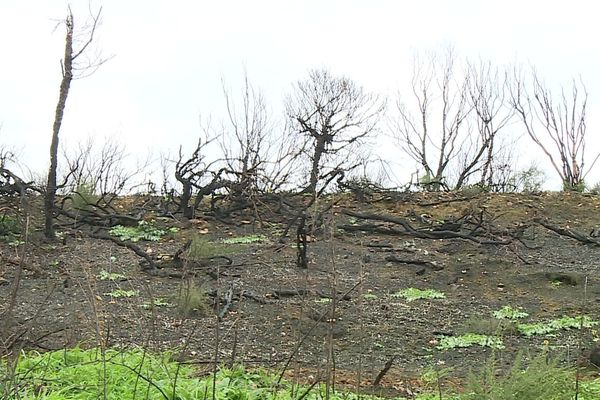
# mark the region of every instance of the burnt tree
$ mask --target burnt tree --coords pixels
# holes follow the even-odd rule
[[[54,225],[56,192],[58,188],[57,177],[59,135],[71,83],[78,71],[83,76],[87,76],[95,71],[104,61],[97,57],[93,59],[88,58],[82,64],[79,60],[86,57],[86,52],[94,39],[94,34],[100,19],[101,9],[92,18],[91,24],[85,29],[84,38],[80,43],[74,45],[75,27],[75,20],[70,7],[67,16],[63,22],[66,28],[64,57],[61,62],[62,76],[59,91],[59,98],[56,107],[50,147],[50,164],[47,179],[44,201],[45,223],[44,235],[50,239],[55,238],[55,229]]]

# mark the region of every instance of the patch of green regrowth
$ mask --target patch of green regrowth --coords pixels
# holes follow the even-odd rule
[[[362,295],[365,300],[374,300],[378,299],[378,296],[376,294],[370,293],[366,293]]]
[[[237,245],[226,245],[221,242],[213,242],[202,236],[195,236],[192,240],[185,254],[187,259],[194,261],[200,261],[212,257],[234,253],[237,249]]]
[[[528,168],[518,172],[511,180],[511,181],[518,190],[524,193],[536,193],[541,192],[545,183],[546,179],[546,175],[543,170],[539,168],[536,164],[531,164]]]
[[[417,300],[424,299],[441,299],[445,298],[445,293],[441,292],[434,289],[429,289],[423,290],[416,288],[411,288],[401,290],[390,295],[395,298],[403,298],[410,302]]]
[[[588,188],[588,192],[591,194],[598,195],[600,194],[600,182],[596,182],[594,185]]]
[[[172,234],[178,231],[177,227],[172,227],[165,229],[158,228],[153,221],[139,221],[138,226],[134,227],[119,225],[117,225],[110,229],[109,233],[122,241],[130,241],[134,242],[143,241],[159,241],[164,236],[168,234]]]
[[[504,347],[501,337],[480,334],[476,333],[467,333],[459,336],[442,336],[439,340],[439,344],[435,347],[440,350],[448,350],[458,348],[463,348],[470,347],[474,345],[496,349],[503,349]]]
[[[175,300],[179,314],[183,317],[189,317],[192,315],[196,315],[202,317],[209,315],[211,307],[210,306],[210,301],[207,292],[202,287],[198,287],[196,283],[190,279],[188,279],[181,282],[178,289],[177,295]]]
[[[224,238],[221,242],[224,244],[248,244],[265,242],[267,240],[266,236],[262,235],[252,234],[254,235],[249,235],[238,237],[233,237],[225,239]]]
[[[129,350],[108,349],[103,352],[98,349],[83,350],[77,348],[50,352],[43,354],[33,352],[22,354],[18,361],[13,379],[2,380],[7,383],[0,387],[0,396],[5,399],[41,400],[134,399],[159,400],[170,399],[246,399],[267,400],[303,398],[307,400],[323,399],[326,390],[324,385],[309,386],[293,384],[284,380],[279,381],[279,375],[262,370],[249,371],[241,367],[235,367],[231,369],[221,368],[213,375],[202,377],[193,367],[173,361],[170,353],[160,356],[137,349]],[[332,400],[375,400],[379,397],[334,391],[328,397]],[[430,397],[417,396],[416,399],[423,400]],[[0,371],[6,370],[0,363]]]
[[[95,188],[93,184],[88,182],[82,182],[77,185],[69,195],[73,209],[80,211],[88,211],[95,206],[100,198],[100,196],[96,194]]]
[[[585,192],[587,186],[586,185],[585,181],[583,179],[575,183],[571,183],[567,181],[563,181],[563,191],[566,192],[574,192],[581,193]]]
[[[575,390],[575,372],[571,369],[559,365],[560,359],[556,357],[551,357],[543,352],[527,362],[522,353],[518,355],[510,370],[504,375],[497,374],[499,366],[494,356],[488,361],[482,371],[470,374],[464,392],[459,398],[463,400],[507,400],[511,399],[530,400],[548,399],[549,400],[570,399],[574,398]],[[588,400],[600,398],[600,386],[596,380],[591,382],[580,382],[578,398]]]
[[[494,318],[501,319],[516,320],[528,317],[530,315],[526,312],[522,310],[524,309],[521,307],[514,308],[509,305],[505,305],[499,310],[494,311],[493,314]]]
[[[587,316],[574,317],[568,316],[563,316],[563,317],[546,322],[528,323],[522,323],[517,325],[518,331],[525,336],[545,335],[554,333],[561,330],[580,329],[581,327],[588,328],[598,325],[598,321],[593,320]]]
[[[114,298],[127,298],[136,297],[139,295],[139,291],[131,289],[131,290],[120,289],[116,289],[111,292],[103,293],[107,296]]]
[[[14,240],[16,236],[20,235],[21,231],[21,224],[18,218],[7,214],[0,215],[0,237],[4,238],[6,241],[10,241]]]
[[[437,366],[435,367],[428,367],[423,370],[420,375],[420,379],[425,386],[424,388],[428,391],[434,392],[438,392],[437,395],[439,396],[439,391],[441,386],[441,382],[447,378],[451,377],[451,373],[453,372],[453,367],[443,367]],[[436,398],[440,397],[432,397],[432,399]],[[453,398],[451,397],[444,397],[447,398]]]
[[[166,307],[170,305],[170,304],[166,299],[162,298],[155,298],[151,303],[149,302],[144,303],[139,306],[145,309],[150,309],[154,307]]]
[[[122,274],[116,273],[110,273],[105,270],[101,270],[97,276],[101,280],[119,281],[126,280],[126,276]]]
[[[155,354],[137,348],[124,350],[114,349],[101,350],[96,348],[86,350],[76,348],[43,353],[33,352],[21,353],[15,363],[14,373],[10,373],[5,361],[0,360],[0,397],[9,400],[46,400],[131,399],[163,400],[168,399],[254,399],[266,400],[302,398],[308,400],[323,399],[327,390],[324,385],[310,386],[293,384],[285,380],[279,380],[279,375],[263,370],[248,370],[239,366],[231,369],[221,368],[213,375],[203,376],[192,366],[174,361],[173,353]],[[435,389],[440,379],[451,376],[450,369],[430,370],[423,373],[423,380],[431,391],[411,397],[417,400],[431,400],[443,398],[447,400],[495,400],[570,399],[574,397],[575,389],[574,371],[559,365],[558,360],[542,353],[526,364],[524,357],[519,357],[510,370],[504,375],[499,375],[497,362],[492,358],[480,372],[470,374],[466,386],[460,394],[442,393]],[[600,399],[600,379],[580,381],[578,396],[580,400]],[[370,395],[349,393],[336,390],[327,396],[332,400],[374,400],[382,398]]]
[[[554,280],[550,282],[551,287],[555,289],[557,289],[561,287],[563,282],[562,282],[558,280]]]

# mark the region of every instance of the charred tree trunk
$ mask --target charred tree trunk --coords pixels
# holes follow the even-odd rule
[[[45,236],[50,239],[55,238],[54,219],[54,206],[57,188],[57,162],[59,139],[59,135],[67,99],[69,92],[71,82],[73,78],[73,31],[74,29],[72,13],[69,13],[65,21],[66,28],[67,28],[64,59],[62,63],[62,77],[59,94],[59,99],[56,108],[50,150],[50,163],[47,181],[44,203],[45,221]]]

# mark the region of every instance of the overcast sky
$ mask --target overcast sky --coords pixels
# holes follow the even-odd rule
[[[325,67],[334,73],[347,76],[368,89],[384,95],[392,95],[410,83],[413,53],[453,46],[458,58],[489,59],[499,65],[516,62],[534,65],[548,83],[568,85],[572,77],[581,76],[589,92],[589,136],[597,135],[600,115],[600,26],[595,2],[580,0],[563,1],[543,0],[423,0],[410,2],[394,0],[215,1],[93,0],[90,8],[104,7],[96,43],[105,56],[115,56],[92,76],[73,82],[61,134],[61,143],[70,144],[90,136],[117,136],[134,155],[144,153],[151,149],[157,154],[182,145],[193,145],[200,131],[199,115],[217,117],[224,111],[221,78],[234,90],[238,88],[245,68],[253,85],[263,90],[268,102],[277,111],[293,82],[305,78],[309,69]],[[60,61],[64,48],[64,28],[56,24],[66,16],[68,2],[60,0],[1,0],[0,5],[0,125],[0,142],[17,149],[24,163],[38,170],[46,168],[51,129],[61,76]],[[89,14],[87,1],[71,0],[76,23],[83,23]],[[524,157],[539,153],[528,151]]]

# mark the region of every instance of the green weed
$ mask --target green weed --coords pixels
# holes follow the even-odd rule
[[[101,280],[119,281],[127,279],[126,278],[126,276],[122,274],[116,273],[110,273],[105,270],[101,270],[99,274],[98,273],[98,278]]]
[[[526,312],[522,311],[522,307],[514,308],[508,305],[503,307],[499,310],[492,312],[494,318],[499,319],[504,319],[515,320],[525,318],[530,315]]]
[[[561,330],[578,329],[581,327],[589,328],[598,325],[598,321],[594,321],[590,317],[586,316],[579,317],[563,316],[561,318],[545,322],[531,323],[526,323],[518,324],[517,327],[518,331],[525,336],[543,335],[553,333]]]
[[[145,309],[150,309],[154,306],[155,307],[166,307],[170,305],[165,299],[161,298],[157,298],[152,301],[152,303],[144,303],[139,306]]]
[[[105,293],[103,293],[107,296],[114,298],[127,298],[136,297],[140,294],[138,290],[132,290],[116,289],[111,292]]]
[[[374,300],[378,299],[378,296],[374,294],[370,293],[366,293],[362,295],[365,300]]]
[[[130,241],[134,242],[143,241],[159,241],[164,236],[170,233],[175,233],[179,230],[175,227],[171,227],[167,229],[160,229],[155,226],[154,222],[140,221],[137,227],[133,227],[118,225],[110,229],[109,233],[122,241]]]
[[[503,349],[504,347],[502,340],[500,337],[486,335],[474,333],[468,333],[460,336],[444,336],[440,338],[439,343],[436,348],[440,350],[448,350],[458,348],[463,348],[470,347],[474,345],[478,345],[484,347],[489,347],[495,349]]]
[[[224,244],[247,244],[258,243],[266,241],[267,238],[263,235],[247,235],[247,236],[227,238],[222,240],[223,245]]]
[[[423,290],[415,288],[406,288],[408,289],[401,290],[397,292],[392,294],[391,297],[396,298],[403,298],[410,302],[421,299],[441,299],[445,298],[445,294],[439,291],[432,289]]]

